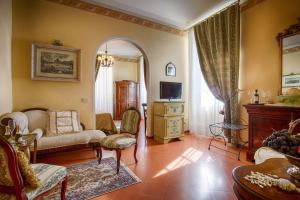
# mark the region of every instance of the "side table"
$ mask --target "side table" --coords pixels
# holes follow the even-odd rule
[[[16,145],[18,146],[20,150],[24,151],[30,161],[30,147],[33,143],[33,156],[32,163],[36,163],[36,161],[37,145],[36,134],[32,133],[29,134],[21,135],[16,135],[17,139],[17,141],[21,138],[24,142],[25,143],[21,143],[17,142]]]
[[[286,172],[287,168],[291,165],[287,159],[281,158],[272,158],[274,159],[269,159],[262,163],[257,165],[253,165],[245,166],[238,167],[233,170],[232,175],[234,182],[233,189],[236,196],[239,200],[300,200],[300,194],[296,192],[287,192],[280,189],[276,187],[267,187],[261,188],[257,185],[253,184],[249,181],[243,178],[247,175],[252,173],[250,171],[256,172],[260,172],[265,174],[269,174],[276,175],[281,178],[287,179],[291,181],[290,176]]]
[[[212,135],[212,137],[209,144],[208,150],[210,150],[211,146],[223,150],[227,152],[232,153],[237,155],[238,160],[240,160],[240,153],[242,149],[248,142],[249,141],[244,142],[240,137],[240,131],[248,128],[248,126],[247,125],[239,124],[235,124],[223,122],[218,123],[210,124],[209,127],[210,132]],[[239,148],[239,152],[237,153],[230,151],[225,150],[213,145],[212,143],[214,139],[221,138],[225,141],[224,142],[225,147],[227,144],[226,139],[224,135],[224,130],[232,130],[237,132],[237,138],[239,143],[241,143],[240,147]],[[233,137],[228,137],[226,138],[230,139]]]

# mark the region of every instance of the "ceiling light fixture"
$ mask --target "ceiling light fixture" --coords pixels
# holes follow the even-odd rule
[[[97,65],[98,69],[100,67],[112,67],[114,63],[114,59],[113,56],[108,55],[107,47],[107,43],[106,46],[105,54],[99,54],[97,55],[98,67]]]

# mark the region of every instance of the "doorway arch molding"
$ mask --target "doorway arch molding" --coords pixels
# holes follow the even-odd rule
[[[109,41],[114,40],[120,40],[125,41],[131,44],[137,48],[142,54],[144,59],[144,63],[146,74],[148,75],[147,86],[147,102],[148,106],[147,115],[148,115],[147,122],[147,136],[153,137],[153,134],[149,135],[149,133],[152,133],[152,102],[151,79],[150,61],[147,55],[147,49],[143,46],[141,45],[133,39],[129,37],[123,36],[111,36],[102,40],[95,51],[95,56],[94,54],[93,59],[94,57],[92,74],[93,80],[93,88],[92,86],[93,92],[92,90],[93,96],[93,114],[94,112],[93,119],[93,125],[94,129],[96,127],[95,122],[96,121],[95,114],[95,76],[96,70],[95,72],[96,59],[98,50],[101,46]]]

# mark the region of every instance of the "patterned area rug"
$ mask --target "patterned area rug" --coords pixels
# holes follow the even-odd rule
[[[78,164],[68,167],[68,178],[67,191],[66,195],[68,200],[84,200],[93,198],[134,184],[141,182],[141,180],[128,168],[121,163],[120,170],[118,176],[116,173],[116,166],[117,164],[115,159],[111,157],[107,158],[103,158],[100,165],[98,163],[96,160],[85,163]],[[60,187],[57,190],[43,198],[45,200],[60,200]]]

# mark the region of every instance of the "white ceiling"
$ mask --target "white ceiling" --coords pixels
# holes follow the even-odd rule
[[[136,58],[142,55],[142,54],[138,48],[137,48],[132,44],[130,42],[118,39],[113,39],[101,45],[98,50],[98,54],[102,54],[105,53],[106,43],[109,56],[110,55],[117,56],[131,58]]]
[[[116,10],[120,11],[154,21],[177,28],[183,30],[188,28],[196,23],[202,19],[236,1],[237,0],[84,0],[84,1],[110,8]]]

